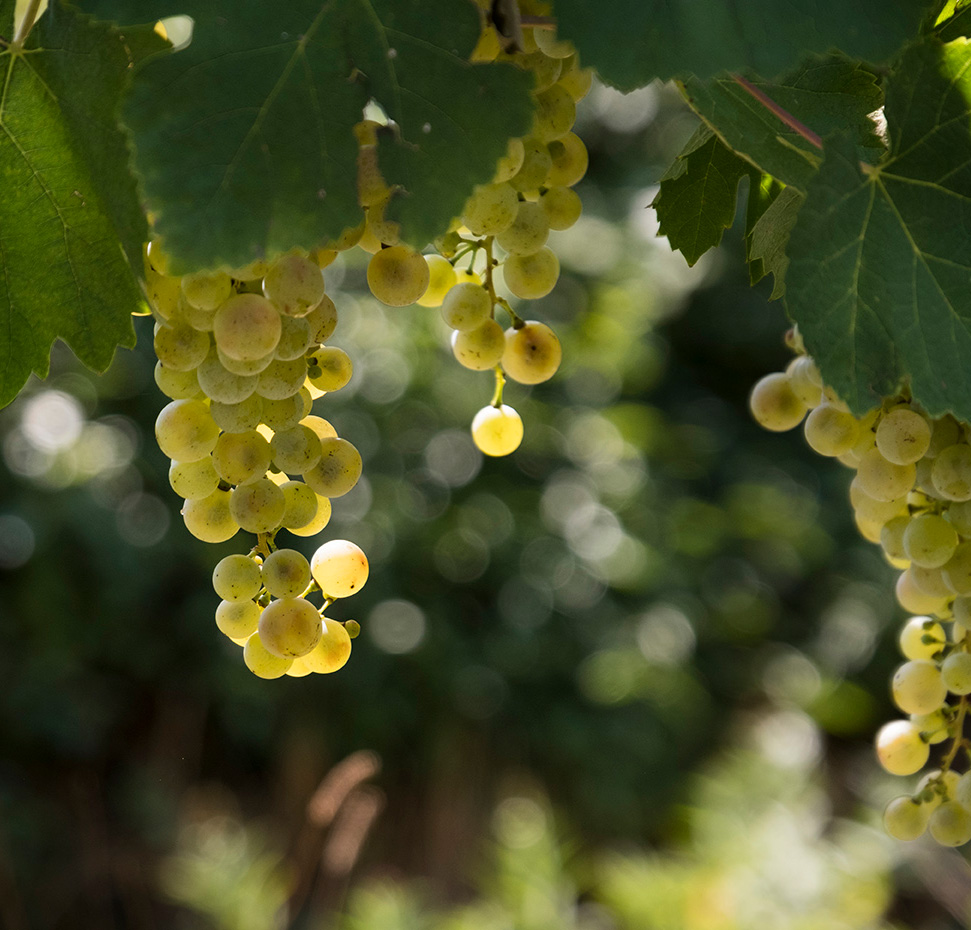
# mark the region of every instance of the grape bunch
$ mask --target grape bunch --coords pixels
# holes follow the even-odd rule
[[[159,447],[171,460],[168,482],[185,503],[181,511],[188,531],[204,542],[222,543],[242,530],[257,536],[251,552],[225,558],[216,568],[213,587],[223,600],[215,612],[218,628],[243,647],[244,662],[254,674],[266,678],[337,670],[346,660],[351,638],[345,626],[323,616],[304,596],[312,590],[322,591],[326,605],[359,590],[368,576],[365,553],[348,540],[334,540],[320,547],[310,563],[296,550],[276,548],[276,536],[282,529],[302,538],[318,534],[330,520],[331,500],[350,492],[362,473],[360,452],[325,419],[311,413],[314,399],[342,388],[352,376],[352,361],[342,349],[327,344],[337,324],[336,306],[326,294],[322,268],[335,258],[336,249],[319,249],[312,253],[288,252],[271,263],[259,261],[234,270],[170,275],[161,249],[153,242],[145,254],[146,291],[155,314],[156,383],[171,401],[161,411],[154,426]]]
[[[435,241],[435,250],[423,255],[400,242],[396,225],[385,220],[385,207],[394,193],[381,179],[376,152],[378,124],[366,123],[359,126],[359,198],[368,216],[360,245],[372,254],[366,273],[371,293],[386,305],[438,308],[451,331],[451,349],[458,362],[470,370],[495,372],[493,400],[476,414],[470,427],[475,445],[488,456],[504,456],[517,449],[525,431],[517,410],[502,402],[505,378],[530,386],[551,379],[562,359],[561,344],[552,329],[541,321],[524,319],[497,289],[499,269],[507,292],[524,301],[549,295],[559,278],[559,260],[547,244],[550,231],[568,229],[580,218],[581,202],[573,187],[586,174],[588,158],[584,144],[572,131],[578,102],[590,90],[591,70],[581,68],[574,49],[546,29],[523,29],[523,49],[505,51],[494,28],[484,22],[482,35],[472,61],[504,60],[527,71],[533,76],[535,113],[530,136],[511,140],[491,182],[475,189],[448,233]],[[497,307],[509,320],[505,330],[496,317]]]
[[[971,689],[971,427],[949,415],[930,417],[905,392],[890,398],[861,417],[855,417],[833,391],[825,385],[812,358],[801,352],[784,371],[766,375],[754,387],[749,402],[755,420],[771,431],[786,431],[803,423],[807,443],[820,454],[833,457],[856,472],[849,490],[857,527],[866,540],[879,544],[887,561],[899,571],[895,598],[911,616],[900,633],[899,646],[905,660],[891,681],[893,701],[906,717],[886,724],[876,736],[876,754],[884,770],[903,777],[918,773],[929,763],[932,746],[942,744],[938,766],[922,776],[913,793],[894,798],[884,812],[885,829],[896,838],[911,841],[928,832],[942,846],[959,846],[971,841],[971,770],[958,774],[971,763],[971,743],[963,732]]]

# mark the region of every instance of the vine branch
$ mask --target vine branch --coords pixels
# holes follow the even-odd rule
[[[752,83],[740,75],[733,73],[730,77],[749,94],[790,128],[817,148],[822,149],[823,145],[821,137],[782,107]]]

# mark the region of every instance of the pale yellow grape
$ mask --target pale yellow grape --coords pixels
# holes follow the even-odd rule
[[[389,195],[390,191],[381,173],[378,161],[377,147],[375,143],[376,139],[372,137],[367,142],[359,141],[357,165],[357,192],[359,204],[363,207],[368,207],[381,201]]]
[[[353,363],[345,351],[336,347],[325,346],[317,350],[311,358],[311,363],[320,369],[319,374],[312,374],[309,379],[312,384],[321,390],[328,392],[340,390],[348,383],[353,373]]]
[[[923,739],[929,744],[934,745],[945,741],[948,737],[947,721],[941,708],[931,713],[922,715],[911,715],[910,719],[920,729]]]
[[[338,238],[324,243],[320,248],[335,250],[339,252],[353,248],[359,241],[363,233],[365,224],[364,218],[355,226],[345,228]]]
[[[215,401],[226,404],[241,403],[255,392],[258,382],[258,375],[244,375],[231,372],[225,368],[215,352],[211,352],[197,368],[197,376],[200,387],[206,395]]]
[[[212,579],[214,589],[217,595],[225,601],[250,601],[258,595],[262,586],[261,575],[261,568],[253,558],[239,553],[223,557],[214,568]]]
[[[204,542],[213,543],[223,542],[231,538],[240,529],[230,510],[230,492],[218,489],[205,498],[186,501],[182,509],[183,518],[186,526],[192,535]]]
[[[558,186],[547,189],[542,193],[538,202],[546,214],[549,222],[550,229],[560,231],[571,228],[580,218],[582,211],[582,203],[578,194],[570,188]]]
[[[939,769],[933,769],[922,775],[916,787],[915,796],[921,798],[922,803],[935,810],[947,798],[953,798],[959,779],[959,775],[951,770],[943,772]]]
[[[291,658],[307,655],[319,642],[322,631],[321,617],[317,608],[305,598],[294,596],[273,600],[261,613],[258,629],[261,642],[267,651],[280,657]]]
[[[299,395],[293,396],[279,400],[262,399],[262,423],[274,431],[281,431],[295,426],[303,417],[304,406]]]
[[[321,451],[320,439],[310,427],[299,424],[292,428],[275,433],[270,443],[273,464],[283,472],[290,474],[303,474],[315,466],[320,459]]]
[[[518,191],[527,192],[535,190],[546,185],[552,166],[552,159],[546,144],[534,137],[529,137],[522,140],[524,152],[523,160],[517,173],[509,179],[510,185]],[[562,144],[559,140],[555,144]]]
[[[496,172],[493,179],[494,183],[501,183],[509,180],[519,172],[525,157],[525,151],[523,141],[518,138],[513,138],[508,141],[506,154],[497,163]]]
[[[946,639],[942,625],[926,616],[916,616],[909,619],[902,629],[898,641],[902,654],[909,660],[929,660],[944,647]]]
[[[181,280],[181,290],[186,300],[194,306],[203,311],[214,311],[232,295],[232,284],[229,275],[223,272],[199,272],[185,275]]]
[[[962,428],[956,419],[949,414],[933,421],[930,442],[925,455],[929,458],[933,458],[946,448],[959,443],[962,438]]]
[[[911,518],[905,514],[891,519],[881,528],[880,543],[885,554],[891,559],[899,561],[909,561],[904,545],[904,535]]]
[[[344,626],[335,620],[324,617],[323,622],[323,632],[320,640],[312,651],[302,659],[312,671],[319,674],[328,674],[337,671],[344,666],[349,659],[352,647],[351,639]]]
[[[546,187],[559,186],[572,187],[582,179],[586,172],[588,165],[588,154],[584,143],[573,133],[568,133],[561,138],[549,143],[548,148],[551,164],[546,180]]]
[[[544,382],[553,376],[559,367],[562,357],[562,350],[558,339],[552,329],[539,321],[529,320],[520,328],[510,327],[505,334],[506,343],[502,359],[503,369],[510,378],[522,384],[534,384]]]
[[[886,414],[880,421],[876,430],[876,446],[887,460],[901,465],[915,463],[923,456],[929,447],[931,430],[926,420],[916,412],[908,408],[897,408]]]
[[[875,742],[878,759],[883,768],[891,774],[903,776],[916,773],[925,765],[929,757],[929,747],[921,737],[919,728],[908,720],[897,720],[886,724],[878,731]]]
[[[971,542],[962,542],[955,550],[951,558],[941,569],[944,579],[953,592],[962,596],[971,595]]]
[[[305,318],[297,318],[286,316],[281,316],[281,337],[274,354],[276,360],[290,361],[303,357],[310,346],[317,344],[318,340],[312,340],[311,327],[309,321]]]
[[[161,451],[171,459],[182,462],[192,462],[209,455],[216,443],[219,433],[219,428],[213,420],[207,407],[203,402],[194,399],[174,400],[166,405],[158,415],[155,426],[155,435]]]
[[[946,658],[941,666],[941,675],[944,685],[949,692],[956,695],[963,695],[971,693],[971,655],[965,652],[955,652]]]
[[[971,630],[971,597],[960,596],[955,598],[952,605],[953,617],[958,630],[961,633]]]
[[[369,254],[373,255],[381,251],[386,245],[375,235],[373,227],[370,223],[366,223],[364,232],[358,244],[358,247]]]
[[[321,459],[312,469],[303,474],[303,480],[319,495],[329,498],[340,497],[347,493],[357,484],[362,472],[362,462],[360,454],[354,445],[346,440],[338,438],[321,439]]]
[[[429,281],[428,286],[422,296],[416,301],[419,306],[430,308],[439,307],[448,291],[456,282],[456,275],[452,264],[442,256],[435,254],[426,254],[424,258],[429,270]]]
[[[571,57],[575,51],[570,41],[558,39],[555,30],[534,29],[533,34],[537,47],[548,57],[559,59],[566,59]]]
[[[257,392],[262,397],[272,400],[281,400],[299,393],[307,377],[307,363],[304,357],[291,360],[274,360],[258,377]]]
[[[304,317],[320,302],[324,295],[324,281],[319,265],[308,258],[295,253],[287,253],[276,260],[267,271],[262,284],[263,294],[282,314],[292,317]]]
[[[571,130],[576,118],[576,103],[571,94],[561,86],[555,84],[534,96],[535,106],[533,120],[532,134],[543,141],[548,142],[561,138]]]
[[[312,408],[314,398],[309,385],[305,383],[304,387],[300,390],[296,396],[299,398],[302,408],[302,415],[301,419],[309,414]]]
[[[307,666],[305,657],[294,657],[290,666],[284,674],[289,677],[300,678],[309,676],[313,671]]]
[[[560,267],[558,259],[554,252],[546,246],[536,252],[528,255],[511,254],[503,264],[502,270],[505,283],[510,292],[523,299],[538,299],[550,293],[556,284],[560,273]]]
[[[327,598],[341,598],[348,597],[359,591],[367,581],[369,570],[368,560],[363,550],[351,541],[340,539],[326,542],[316,550],[311,560],[312,575]]]
[[[261,421],[264,401],[260,396],[254,393],[244,400],[233,404],[226,404],[214,401],[210,405],[210,412],[214,420],[221,429],[228,433],[237,433],[255,429]]]
[[[931,815],[928,826],[929,831],[934,840],[943,846],[950,847],[962,846],[971,840],[971,812],[955,801],[948,800],[942,803]]]
[[[879,543],[881,538],[882,529],[884,524],[882,520],[873,519],[858,511],[854,511],[854,522],[861,536],[868,541],[874,543]]]
[[[285,511],[285,500],[282,490],[268,478],[261,478],[234,489],[231,494],[230,509],[233,518],[244,530],[255,534],[272,532],[279,527]]]
[[[334,249],[318,248],[309,251],[307,257],[318,266],[322,270],[330,266],[337,259],[338,251]]]
[[[517,449],[523,439],[524,429],[522,421],[517,411],[509,405],[496,406],[488,405],[476,413],[471,425],[471,432],[474,444],[486,455],[497,457],[508,455]]]
[[[263,477],[271,464],[271,453],[270,444],[256,429],[242,432],[221,434],[212,453],[212,464],[220,478],[232,485],[239,485]]]
[[[971,770],[960,775],[953,789],[953,799],[967,809],[971,810]]]
[[[959,542],[958,534],[951,524],[941,516],[934,514],[923,514],[910,520],[904,532],[903,541],[906,557],[918,565],[929,568],[941,567],[952,557]]]
[[[169,482],[174,492],[184,499],[200,499],[208,496],[218,487],[219,477],[214,469],[211,457],[208,456],[193,462],[172,462],[168,474]]]
[[[896,671],[892,680],[893,699],[900,709],[909,714],[928,714],[940,708],[946,701],[947,690],[943,681],[941,671],[934,662],[926,660],[911,660],[900,666]]]
[[[783,372],[768,374],[755,383],[749,398],[749,407],[755,420],[765,429],[778,432],[790,430],[802,422],[808,408],[793,391],[788,379]]]
[[[467,332],[453,331],[451,338],[452,351],[455,357],[464,367],[477,371],[482,371],[494,368],[500,363],[505,349],[505,334],[501,325],[493,319],[489,319],[479,327]]]
[[[244,662],[248,669],[258,677],[266,679],[275,679],[283,676],[293,663],[293,657],[283,658],[268,651],[261,641],[259,633],[255,631],[246,641],[243,651]]]
[[[557,82],[569,92],[576,102],[584,99],[592,87],[593,73],[593,68],[581,68],[575,61],[569,68],[565,65]]]
[[[910,841],[919,838],[926,830],[932,812],[929,806],[920,804],[908,796],[900,796],[890,801],[884,812],[883,821],[886,832],[893,838],[904,841]]]
[[[910,563],[908,569],[917,588],[924,594],[943,599],[949,599],[954,593],[944,577],[942,568],[930,568]]]
[[[535,82],[533,91],[541,91],[551,86],[558,79],[562,65],[561,60],[551,58],[538,51],[527,54],[517,54],[512,58],[512,62],[532,74]],[[524,36],[528,33],[524,31]]]
[[[876,500],[889,501],[905,496],[913,487],[916,476],[916,470],[914,464],[898,465],[887,461],[875,447],[863,455],[857,472],[857,480],[862,491]]]
[[[337,431],[329,421],[321,417],[315,415],[311,415],[303,418],[299,421],[300,425],[310,428],[320,439],[337,438]]]
[[[851,503],[855,510],[873,520],[878,520],[885,523],[900,515],[907,514],[907,500],[906,495],[886,501],[878,500],[871,497],[861,489],[858,478],[854,477],[850,485],[850,497]]]
[[[941,501],[946,500],[937,490],[933,482],[932,475],[934,460],[926,457],[918,461],[915,466],[915,489],[928,498],[934,500]]]
[[[231,373],[242,376],[256,376],[263,372],[274,360],[275,354],[271,353],[259,359],[242,361],[229,357],[216,346],[215,354],[222,367]]]
[[[916,584],[911,570],[907,569],[900,574],[895,585],[895,594],[899,604],[908,612],[916,614],[936,614],[946,606],[946,599],[924,594]]]
[[[406,246],[397,245],[376,252],[368,264],[367,279],[370,290],[377,299],[389,306],[401,307],[413,304],[425,293],[429,282],[429,268],[422,255]]]
[[[169,398],[177,400],[198,398],[202,393],[195,370],[184,372],[180,372],[165,368],[161,362],[157,362],[154,371],[155,381],[160,391]]]
[[[186,372],[196,368],[209,353],[210,341],[207,334],[177,320],[169,324],[158,325],[154,335],[154,348],[159,361],[169,369]]]
[[[804,427],[806,441],[814,451],[824,456],[833,457],[847,453],[855,447],[859,434],[859,423],[853,415],[830,403],[820,403],[807,416]]]
[[[935,459],[931,472],[931,477],[935,488],[941,496],[948,500],[965,501],[971,500],[971,446],[965,443],[958,443],[942,450]]]
[[[247,639],[257,630],[261,609],[252,599],[232,601],[223,599],[216,609],[215,618],[217,628],[225,635],[234,641]]]
[[[469,269],[455,269],[456,277],[456,284],[469,283],[480,285],[482,284],[482,277]]]
[[[239,294],[229,298],[219,308],[215,316],[213,333],[218,347],[229,357],[243,361],[260,359],[273,352],[278,344],[282,329],[280,314],[273,304],[258,294]]]
[[[331,336],[336,328],[338,320],[337,309],[332,299],[325,294],[320,303],[304,318],[310,326],[312,344],[318,344],[325,343]]]
[[[793,359],[786,368],[786,373],[793,391],[807,407],[814,408],[822,402],[823,396],[823,382],[817,367],[810,356],[801,355]]]
[[[257,259],[245,265],[232,270],[229,276],[239,281],[254,281],[262,279],[269,267],[269,263],[264,259]]]
[[[212,332],[214,324],[215,310],[202,310],[183,300],[178,310],[178,319],[198,331],[207,335]]]
[[[287,503],[287,510],[285,514],[286,527],[293,534],[302,537],[308,537],[316,535],[328,525],[333,508],[329,499],[315,493],[304,482],[286,482],[282,487]],[[309,507],[309,501],[305,494],[307,490],[314,495],[317,506],[313,516],[309,522],[303,522]],[[306,490],[299,490],[290,486],[297,485]]]
[[[301,596],[307,589],[311,581],[310,565],[305,556],[297,550],[284,548],[276,550],[266,558],[262,567],[262,582],[268,592],[275,598],[293,598]]]
[[[477,186],[462,210],[462,222],[476,236],[482,237],[495,235],[504,231],[514,222],[518,211],[519,202],[516,190],[508,183]]]
[[[520,203],[513,223],[495,237],[495,241],[506,251],[513,254],[528,255],[536,252],[544,246],[549,236],[549,221],[545,212],[539,204],[524,201]]]
[[[154,271],[150,271],[146,276],[146,295],[150,304],[161,318],[165,320],[172,320],[178,316],[180,305],[183,299],[179,278],[162,275]]]
[[[400,244],[400,224],[387,218],[385,212],[390,196],[377,204],[372,205],[367,211],[365,235],[362,239],[362,247],[364,239],[370,236],[383,245],[394,246]]]
[[[463,283],[454,285],[446,295],[442,303],[441,314],[446,324],[453,329],[461,331],[473,330],[484,324],[491,316],[493,307],[492,298],[487,289],[472,283]]]
[[[971,501],[967,502],[954,502],[949,505],[945,513],[946,517],[960,535],[964,537],[971,537]]]

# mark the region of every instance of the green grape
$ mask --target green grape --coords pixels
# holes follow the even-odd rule
[[[558,59],[568,59],[574,54],[575,50],[569,41],[557,39],[555,30],[534,29],[533,34],[537,46],[547,57]]]
[[[588,167],[588,154],[584,143],[572,131],[559,139],[549,143],[548,148],[551,164],[545,183],[547,187],[559,186],[572,187],[582,179]]]
[[[475,446],[485,454],[494,457],[500,457],[510,454],[518,448],[524,435],[523,423],[517,411],[509,405],[496,406],[488,405],[476,413],[471,425],[471,433]]]
[[[311,344],[322,344],[328,340],[336,328],[338,320],[337,309],[332,299],[325,294],[321,301],[305,318],[309,325],[311,334]]]
[[[948,500],[959,501],[971,501],[971,446],[965,443],[958,443],[942,450],[933,461],[931,476],[935,488],[941,496]]]
[[[218,487],[219,479],[213,466],[211,457],[207,456],[201,459],[191,462],[182,462],[172,461],[168,475],[170,485],[176,493],[185,500],[206,498]]]
[[[876,430],[876,445],[885,459],[899,465],[915,463],[922,458],[929,446],[931,430],[926,420],[916,412],[908,407],[898,407],[885,415],[880,421]]]
[[[919,491],[929,499],[943,501],[944,499],[937,490],[933,483],[932,474],[934,460],[925,456],[915,464],[915,489]]]
[[[154,337],[154,348],[159,361],[167,368],[176,371],[187,372],[196,368],[209,352],[210,342],[207,334],[196,330],[180,321],[174,321],[170,324],[161,324],[156,327]]]
[[[216,352],[211,351],[197,369],[198,382],[204,393],[213,400],[225,404],[237,404],[243,402],[255,392],[258,382],[258,376],[236,374],[226,369],[220,361]]]
[[[259,594],[262,586],[261,568],[253,558],[242,554],[232,554],[220,560],[214,568],[212,581],[215,593],[226,602],[251,601]]]
[[[468,331],[478,328],[491,318],[493,307],[492,297],[484,287],[471,283],[462,283],[454,285],[445,296],[441,309],[442,316],[446,324],[454,330]]]
[[[155,426],[155,433],[158,444],[164,454],[171,459],[182,462],[191,462],[208,456],[215,446],[219,433],[219,429],[205,404],[197,399],[174,400],[166,405],[159,414]]]
[[[534,96],[535,104],[532,133],[535,137],[547,143],[564,136],[571,130],[576,119],[576,103],[569,91],[559,85],[555,84]]]
[[[898,465],[887,461],[875,447],[863,455],[857,472],[857,480],[862,491],[872,498],[883,501],[890,501],[903,497],[912,489],[916,476],[916,470],[914,464]]]
[[[943,647],[947,643],[943,628],[939,623],[926,616],[916,616],[909,619],[902,629],[898,641],[902,654],[909,660],[928,660],[933,658]]]
[[[212,453],[212,464],[218,476],[229,484],[240,485],[263,477],[269,468],[271,461],[270,443],[255,429],[242,432],[221,434]]]
[[[309,380],[314,386],[323,391],[330,392],[340,390],[348,383],[353,373],[353,365],[349,356],[341,348],[325,346],[317,350],[311,358],[311,364],[317,367],[321,373],[312,375]]]
[[[930,808],[917,802],[909,796],[901,796],[890,801],[885,810],[883,820],[886,832],[895,839],[906,841],[918,839],[926,831],[931,812]]]
[[[272,303],[258,294],[240,294],[229,298],[219,307],[214,320],[214,335],[217,346],[226,355],[239,361],[255,361],[273,353],[280,339],[282,328],[280,313]]]
[[[285,511],[285,500],[282,490],[268,478],[260,478],[232,490],[229,506],[233,518],[244,530],[255,534],[272,532],[279,527]]]
[[[306,663],[306,657],[295,657],[292,661],[290,668],[285,673],[286,676],[298,678],[307,677],[313,672]]]
[[[293,396],[279,400],[262,399],[262,422],[273,431],[281,431],[294,427],[303,417],[304,406],[299,395]]]
[[[971,840],[971,812],[955,801],[944,801],[931,815],[928,826],[929,831],[934,839],[942,846],[955,847],[963,845]]]
[[[962,542],[957,546],[951,558],[941,569],[945,581],[952,591],[957,594],[963,596],[971,596],[971,542]]]
[[[552,161],[550,153],[545,143],[534,137],[529,137],[522,140],[524,153],[522,162],[518,171],[509,180],[510,185],[517,191],[526,192],[533,191],[547,184],[547,180],[552,167]]]
[[[337,438],[338,435],[336,430],[330,422],[323,418],[315,415],[303,417],[299,422],[301,425],[309,427],[320,439]]]
[[[230,639],[236,641],[248,639],[257,629],[261,611],[260,607],[251,599],[232,601],[223,599],[216,609],[215,616],[217,628]]]
[[[957,532],[963,537],[971,537],[971,501],[966,502],[954,502],[949,505],[944,515],[954,527]]]
[[[413,304],[423,295],[429,285],[429,267],[421,254],[404,245],[398,245],[382,249],[374,254],[367,266],[367,281],[372,294],[384,304],[394,307],[401,307]]]
[[[971,772],[966,772],[959,776],[953,790],[953,799],[966,809],[971,810]]]
[[[941,516],[933,514],[923,514],[910,520],[903,534],[903,541],[906,557],[918,565],[929,568],[941,567],[953,556],[959,541],[958,534],[950,523]]]
[[[780,372],[766,375],[755,384],[750,395],[749,404],[754,419],[765,429],[778,432],[790,430],[801,422],[807,411],[807,407],[794,392],[786,375]]]
[[[949,414],[932,421],[930,442],[925,454],[929,458],[934,458],[946,448],[959,443],[962,438],[962,428],[956,419]]]
[[[337,671],[345,665],[350,656],[352,646],[351,639],[344,626],[335,620],[324,617],[323,622],[323,633],[320,640],[312,651],[304,657],[305,664],[314,672],[321,674],[329,674]]]
[[[183,300],[179,307],[178,318],[181,322],[188,324],[191,328],[207,335],[213,331],[215,315],[215,310],[202,310]]]
[[[862,490],[858,479],[854,478],[850,485],[850,498],[853,509],[870,519],[884,524],[898,516],[907,515],[907,498],[904,496],[887,501],[877,500],[871,497]]]
[[[506,155],[502,156],[497,164],[496,171],[493,180],[494,184],[508,181],[520,171],[525,158],[525,151],[523,140],[518,138],[513,138],[508,141]],[[544,179],[548,167],[543,172]]]
[[[553,376],[560,365],[562,354],[560,343],[552,329],[541,322],[530,320],[519,328],[512,327],[506,330],[505,339],[506,343],[502,358],[502,367],[509,377],[522,384],[534,384],[544,382]]]
[[[230,508],[230,492],[217,489],[207,497],[194,500],[187,500],[182,509],[182,513],[186,527],[192,535],[204,542],[213,543],[223,542],[234,536],[239,529],[239,523],[233,518]]]
[[[878,732],[876,738],[876,752],[881,766],[891,774],[903,776],[916,773],[925,765],[929,757],[929,747],[921,738],[919,728],[908,720],[898,720],[885,724]]]
[[[273,361],[258,377],[257,392],[261,397],[271,400],[282,400],[295,395],[300,391],[307,377],[307,361],[301,357],[290,361],[280,360]],[[322,352],[327,350],[318,350]]]
[[[429,271],[429,283],[425,292],[417,301],[417,305],[428,308],[432,308],[440,306],[446,294],[456,282],[456,273],[450,262],[442,256],[435,254],[424,255]]]
[[[895,561],[909,561],[904,545],[904,535],[911,518],[907,515],[901,515],[892,518],[883,526],[880,536],[880,543],[887,557]]]
[[[555,253],[546,246],[538,251],[529,255],[510,255],[502,266],[503,276],[506,286],[514,295],[523,299],[538,299],[550,293],[559,279],[560,265]]]
[[[263,294],[283,314],[290,317],[304,317],[320,302],[324,295],[324,280],[319,265],[307,258],[295,253],[287,253],[275,261],[267,271],[262,284]]]
[[[786,373],[793,391],[808,408],[813,408],[819,405],[823,399],[823,384],[821,376],[813,360],[808,356],[803,355],[795,357],[786,368]]]
[[[283,472],[290,474],[303,474],[313,468],[321,457],[321,442],[316,433],[307,426],[299,424],[295,427],[275,433],[270,443],[273,463]]]
[[[154,371],[155,381],[161,392],[166,396],[174,400],[193,399],[201,396],[202,392],[198,382],[196,371],[181,372],[166,368],[161,362],[157,362]]]
[[[181,290],[187,302],[199,309],[205,311],[214,311],[232,295],[232,284],[229,275],[222,272],[198,272],[183,276],[181,280]]]
[[[311,560],[311,568],[313,577],[327,598],[345,598],[357,593],[366,583],[369,572],[368,560],[364,552],[355,544],[347,540],[339,539],[326,542],[316,550]]]
[[[911,569],[907,569],[900,574],[895,585],[895,593],[899,604],[907,611],[914,614],[937,614],[946,608],[947,599],[926,594],[916,585]]]
[[[231,278],[239,281],[250,282],[262,280],[269,267],[269,262],[264,259],[256,259],[248,264],[232,270],[230,273]]]
[[[259,678],[272,679],[282,677],[293,663],[293,658],[283,658],[268,651],[260,639],[259,632],[254,632],[246,641],[243,651],[244,662],[248,669]]]
[[[302,596],[312,581],[309,561],[299,551],[291,549],[278,549],[269,555],[264,562],[262,569],[262,581],[267,591],[275,598],[294,598]]]
[[[308,537],[316,535],[329,524],[333,506],[328,498],[318,495],[303,482],[293,481],[281,485],[287,506],[283,524],[293,534],[302,537]],[[309,520],[305,518],[310,511],[309,493],[317,503]]]
[[[264,609],[260,617],[258,631],[262,645],[269,653],[285,658],[305,656],[315,647],[321,638],[322,626],[320,614],[314,605],[302,597],[282,597],[273,601]]]
[[[931,713],[922,715],[911,715],[910,719],[920,729],[923,740],[932,745],[945,741],[948,737],[947,721],[942,708]]]
[[[950,770],[943,772],[939,769],[934,769],[924,774],[918,782],[915,793],[915,797],[919,797],[922,803],[932,811],[947,799],[952,799],[959,780],[958,774]]]
[[[900,709],[909,714],[928,714],[940,708],[946,701],[947,690],[942,679],[941,671],[934,662],[925,660],[911,660],[900,666],[893,676],[892,685],[893,699]]]
[[[223,368],[234,374],[242,376],[256,376],[263,372],[274,360],[275,354],[271,353],[259,359],[242,361],[234,359],[223,352],[216,346],[216,356]]]
[[[864,514],[859,511],[854,511],[854,521],[857,528],[863,538],[874,543],[879,543],[884,523],[882,520],[873,519]]]
[[[917,588],[924,594],[947,600],[952,596],[953,592],[943,576],[942,568],[929,568],[915,564],[911,564],[908,569]]]
[[[558,186],[549,188],[542,193],[539,200],[539,204],[546,214],[549,222],[550,229],[559,231],[569,229],[579,220],[582,212],[582,202],[576,192],[566,187]]]
[[[559,59],[551,58],[538,51],[526,54],[518,53],[513,58],[513,63],[524,69],[532,72],[535,80],[534,90],[538,92],[546,89],[556,82],[559,76],[562,64]]]
[[[576,102],[584,99],[591,89],[593,76],[593,69],[579,67],[578,61],[574,58],[572,62],[565,63],[558,83],[568,91]]]
[[[179,309],[182,299],[181,282],[179,278],[160,274],[150,268],[146,275],[146,295],[150,304],[161,318],[165,320],[175,319],[179,314]]]
[[[502,232],[511,226],[516,217],[519,204],[517,193],[509,183],[478,185],[462,210],[462,220],[466,227],[476,236],[491,236]]]
[[[859,423],[852,414],[831,403],[823,402],[812,409],[806,419],[804,429],[806,441],[814,451],[824,456],[833,457],[844,454],[853,449],[859,437]]]
[[[549,221],[545,212],[539,204],[523,201],[519,205],[515,218],[511,225],[495,237],[495,241],[508,253],[523,255],[528,255],[536,252],[544,246],[549,236]]]
[[[283,361],[292,361],[303,357],[312,345],[316,345],[317,341],[312,341],[311,325],[307,318],[296,318],[284,315],[281,319],[281,337],[274,354],[275,359]]]
[[[500,324],[491,318],[477,328],[466,332],[453,331],[451,338],[452,351],[455,357],[464,367],[477,371],[483,371],[493,368],[500,363],[505,347],[505,333]]]
[[[320,461],[311,469],[303,474],[303,480],[318,494],[327,498],[340,497],[347,493],[357,484],[362,472],[362,462],[360,454],[354,445],[346,440],[338,438],[327,438],[320,441],[321,451]]]
[[[971,693],[971,655],[966,652],[955,652],[945,659],[941,667],[941,676],[946,689],[953,694],[964,695]]]
[[[264,400],[256,393],[236,404],[225,404],[214,400],[210,405],[210,412],[214,420],[221,429],[228,433],[239,433],[254,429],[260,424],[263,411]]]

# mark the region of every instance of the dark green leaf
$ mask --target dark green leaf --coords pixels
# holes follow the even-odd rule
[[[51,344],[58,336],[66,341],[85,364],[101,371],[108,365],[118,344],[133,345],[132,312],[141,306],[141,294],[121,246],[140,267],[145,224],[128,164],[127,141],[116,122],[132,56],[121,34],[57,3],[34,25],[24,54],[0,53],[0,226],[0,391],[0,404],[14,398],[32,370],[46,375]],[[12,36],[13,2],[0,3],[0,35]]]
[[[792,187],[781,190],[753,225],[747,239],[747,248],[753,283],[769,273],[774,274],[774,284],[770,299],[782,297],[785,292],[785,278],[789,260],[786,254],[786,247],[804,197]]]
[[[971,418],[971,147],[971,48],[963,39],[945,46],[931,39],[909,50],[888,82],[886,115],[892,149],[877,168],[861,166],[854,146],[845,138],[828,141],[825,161],[811,184],[790,239],[786,302],[824,376],[858,413],[892,390],[902,378],[909,378],[915,398],[935,415],[950,409],[964,419]]]
[[[617,0],[605,5],[583,0],[556,0],[555,8],[560,36],[573,40],[585,64],[595,66],[604,80],[626,92],[657,78],[685,77],[689,73],[705,78],[724,70],[752,70],[771,77],[791,68],[809,52],[824,53],[836,48],[851,57],[876,62],[889,58],[903,44],[915,36],[930,4],[911,0],[818,0],[812,4],[794,0],[750,0],[744,3],[702,2],[695,0]]]

